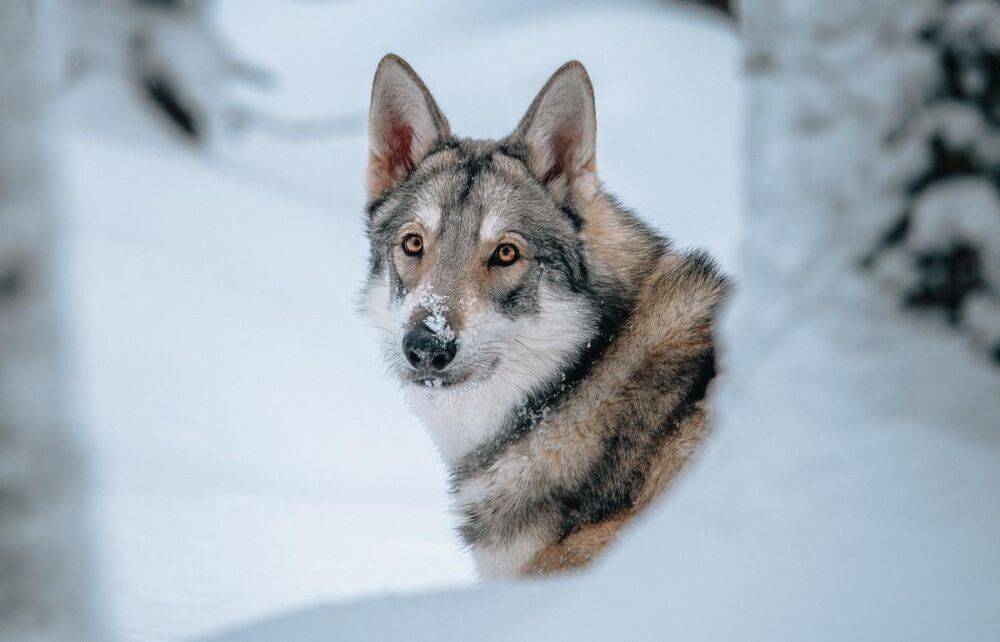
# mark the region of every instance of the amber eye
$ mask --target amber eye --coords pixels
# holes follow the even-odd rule
[[[490,263],[504,267],[512,265],[521,257],[517,246],[510,243],[501,243],[496,249],[492,255]]]
[[[404,253],[410,256],[418,256],[422,254],[423,250],[423,241],[421,236],[417,234],[407,234],[403,239],[401,245]]]

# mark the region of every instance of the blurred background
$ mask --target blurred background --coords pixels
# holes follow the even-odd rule
[[[592,76],[597,96],[599,168],[607,187],[681,245],[707,248],[734,271],[739,193],[739,50],[733,20],[710,7],[667,1],[506,3],[225,0],[214,2],[80,0],[69,14],[70,64],[60,104],[56,148],[62,252],[66,265],[74,410],[86,432],[101,588],[111,632],[129,641],[191,637],[298,606],[367,595],[472,583],[472,566],[450,529],[444,471],[430,442],[383,371],[375,341],[354,309],[367,251],[362,222],[367,107],[373,68],[387,51],[404,56],[422,76],[459,135],[494,138],[510,131],[550,73],[568,59],[581,59]]]
[[[667,0],[487,3],[290,0],[5,0],[0,3],[0,401],[0,639],[23,641],[100,639],[172,640],[224,633],[227,640],[474,638],[530,640],[635,639],[1000,639],[1000,470],[1000,3],[996,0]],[[740,283],[719,324],[725,377],[713,399],[714,436],[668,501],[652,509],[593,572],[542,583],[472,585],[473,566],[451,531],[443,466],[382,367],[374,338],[355,308],[365,266],[362,180],[370,83],[377,61],[389,50],[407,58],[428,83],[457,134],[492,138],[510,131],[551,71],[574,57],[587,65],[597,91],[599,173],[609,189],[682,247],[707,248]]]

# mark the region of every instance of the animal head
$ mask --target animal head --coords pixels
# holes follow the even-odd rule
[[[600,314],[580,213],[598,192],[595,159],[595,113],[593,91],[587,72],[579,62],[569,62],[551,76],[510,136],[498,141],[457,138],[424,83],[403,59],[388,54],[379,65],[374,78],[370,111],[367,179],[370,262],[365,307],[385,336],[385,356],[392,370],[404,384],[425,387],[432,396],[487,383],[516,395],[557,375],[597,330]]]

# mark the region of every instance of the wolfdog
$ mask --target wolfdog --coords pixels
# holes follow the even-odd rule
[[[612,541],[624,523],[662,494],[707,434],[706,390],[717,372],[712,325],[731,284],[705,253],[682,253],[616,201],[598,182],[595,154],[596,120],[593,87],[581,63],[567,62],[548,80],[512,133],[500,141],[457,138],[424,83],[401,57],[386,55],[375,72],[370,108],[367,223],[370,257],[363,307],[383,333],[385,359],[450,469],[452,504],[461,538],[470,549],[481,577],[501,577],[555,572],[585,565]]]

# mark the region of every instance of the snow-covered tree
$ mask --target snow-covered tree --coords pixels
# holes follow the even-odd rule
[[[53,215],[48,144],[51,129],[48,114],[60,67],[55,36],[52,32],[54,3],[37,0],[6,0],[0,4],[0,184],[0,636],[5,640],[96,640],[90,609],[91,592],[87,553],[88,535],[83,515],[80,466],[63,399],[64,373],[54,252],[57,221]]]
[[[968,335],[1000,365],[1000,107],[1000,4],[994,0],[965,0],[945,3],[910,3],[905,21],[882,39],[893,38],[886,47],[908,50],[906,96],[872,133],[879,137],[884,171],[880,173],[886,207],[873,212],[872,220],[882,225],[883,232],[864,261],[895,291],[898,299],[909,308],[933,312]]]

